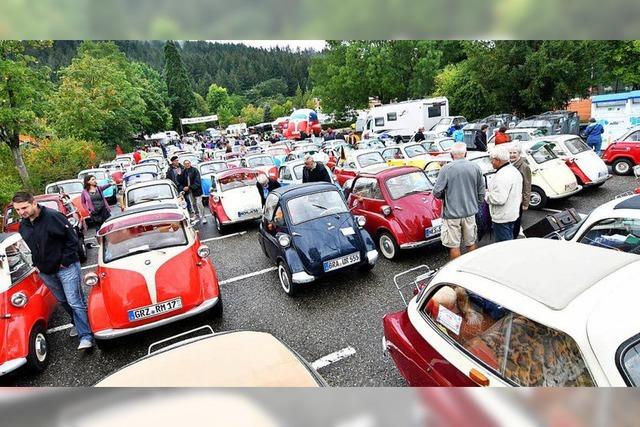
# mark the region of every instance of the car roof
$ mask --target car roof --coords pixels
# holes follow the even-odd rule
[[[411,172],[422,171],[422,169],[416,167],[410,166],[394,166],[390,167],[385,164],[378,168],[367,169],[367,170],[357,174],[357,177],[374,177],[378,178],[383,179],[400,175]]]
[[[123,368],[99,382],[97,386],[196,386],[219,387],[229,386],[238,387],[257,386],[302,387],[316,387],[324,384],[323,379],[294,352],[272,335],[266,332],[238,331],[211,335],[160,351],[147,356]],[[198,369],[182,369],[189,366],[198,366]]]
[[[640,209],[640,195],[634,195],[629,197],[628,197],[621,201],[617,199],[613,202],[617,202],[613,208],[614,210],[621,209],[631,209],[635,210]]]
[[[257,170],[250,168],[245,168],[239,167],[241,168],[232,168],[213,174],[217,180],[218,179],[225,178],[225,177],[243,173],[250,173],[257,174],[258,172]]]
[[[272,191],[274,193],[283,199],[288,199],[303,195],[312,193],[320,191],[325,191],[329,190],[334,191],[338,191],[338,187],[332,183],[322,182],[312,182],[314,183],[309,183],[290,185],[285,187],[281,187]]]
[[[128,193],[128,191],[142,187],[147,187],[161,185],[170,185],[175,187],[175,183],[172,181],[168,179],[157,179],[159,180],[154,180],[141,182],[137,183],[127,186],[126,190]]]
[[[482,277],[527,296],[553,310],[562,310],[582,293],[609,275],[626,266],[635,262],[640,262],[640,258],[636,255],[599,248],[584,244],[548,239],[529,238],[494,244],[484,248],[473,256],[461,259],[456,266],[458,271]],[[534,266],[540,266],[534,274],[528,274]],[[588,260],[597,260],[597,262],[585,262]]]
[[[111,232],[131,227],[137,225],[142,225],[159,222],[172,221],[182,221],[185,217],[183,211],[174,203],[155,203],[151,204],[143,205],[139,207],[133,207],[122,212],[112,215],[102,226],[96,235],[103,236]]]

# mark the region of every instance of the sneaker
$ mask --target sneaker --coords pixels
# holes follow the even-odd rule
[[[84,350],[92,348],[94,344],[92,340],[88,338],[85,338],[81,340],[79,346],[78,345],[78,350]]]
[[[72,326],[72,327],[69,332],[69,337],[76,337],[78,336],[78,332],[75,326]]]

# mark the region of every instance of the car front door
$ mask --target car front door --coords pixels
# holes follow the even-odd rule
[[[275,237],[276,233],[276,225],[274,219],[277,210],[282,211],[282,210],[279,206],[279,197],[275,194],[271,193],[266,199],[262,217],[260,223],[259,241],[264,251],[265,255],[275,262],[278,251],[278,243]]]

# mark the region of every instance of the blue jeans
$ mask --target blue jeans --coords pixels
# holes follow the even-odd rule
[[[601,149],[602,141],[587,141],[587,145],[594,150],[594,151],[599,157],[601,154]]]
[[[493,229],[495,237],[495,242],[499,242],[503,241],[512,240],[514,239],[514,227],[515,221],[512,222],[500,223],[493,222]]]
[[[66,268],[61,268],[57,273],[51,274],[47,274],[40,272],[40,276],[45,284],[72,319],[72,322],[76,328],[80,339],[92,339],[92,335],[88,319],[86,300],[81,285],[80,263],[77,262]]]

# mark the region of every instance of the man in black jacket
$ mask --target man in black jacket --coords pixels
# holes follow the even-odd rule
[[[487,151],[487,133],[488,125],[485,124],[481,126],[480,131],[476,132],[474,140],[474,144],[475,146],[474,150],[477,151]]]
[[[196,168],[192,167],[190,160],[184,160],[184,169],[178,177],[179,187],[184,193],[185,198],[188,200],[188,207],[191,206],[190,213],[192,214],[196,213],[203,224],[208,223],[203,213],[202,208],[198,203],[198,198],[202,195],[200,174]]]
[[[265,205],[266,199],[269,193],[274,190],[281,187],[278,181],[268,177],[265,175],[260,174],[257,178],[257,187],[259,191],[261,197],[262,205],[263,207]]]
[[[79,336],[80,340],[79,350],[90,349],[93,345],[93,337],[88,320],[86,300],[81,286],[80,265],[78,254],[78,240],[74,229],[63,214],[57,211],[40,205],[36,203],[32,194],[25,192],[17,192],[12,199],[14,209],[22,218],[19,228],[19,232],[32,253],[32,261],[45,284],[72,319],[73,327],[70,336]]]
[[[305,157],[305,165],[303,171],[302,183],[319,182],[326,182],[331,183],[331,179],[329,175],[328,171],[324,164],[320,162],[316,162],[310,154]]]

